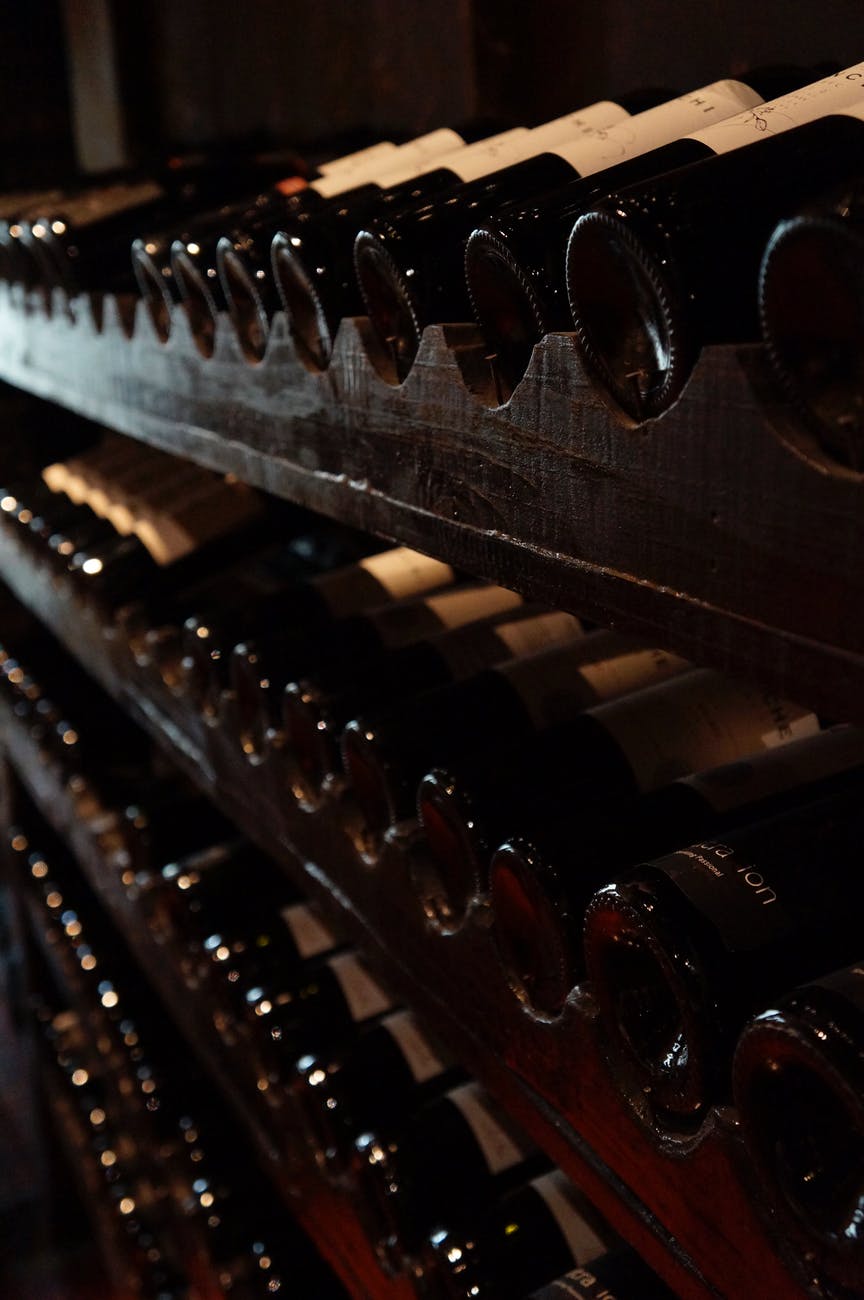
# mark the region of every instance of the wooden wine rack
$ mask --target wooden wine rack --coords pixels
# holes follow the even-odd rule
[[[625,427],[588,388],[567,335],[549,337],[537,348],[527,376],[505,408],[484,405],[482,358],[468,326],[428,330],[412,376],[400,389],[385,383],[372,364],[365,321],[343,322],[331,370],[314,376],[295,357],[279,319],[265,363],[250,367],[222,321],[211,360],[199,356],[180,312],[169,345],[159,344],[143,311],[55,298],[52,318],[13,293],[0,303],[0,369],[7,379],[133,435],[355,524],[434,553],[472,572],[613,625],[630,627],[702,662],[758,679],[836,718],[863,720],[864,607],[858,599],[864,523],[859,476],[827,463],[784,408],[769,401],[758,349],[713,349],[703,357],[680,403],[664,419],[637,431]],[[429,927],[413,888],[411,828],[398,828],[373,864],[358,855],[350,791],[337,790],[315,811],[297,805],[279,753],[253,766],[240,754],[225,727],[209,725],[135,665],[123,641],[68,585],[46,573],[8,533],[0,533],[0,562],[6,582],[244,830],[285,868],[373,961],[392,984],[685,1300],[741,1296],[743,1268],[766,1300],[806,1295],[806,1279],[757,1214],[732,1109],[715,1109],[695,1139],[666,1145],[651,1137],[610,1083],[589,989],[575,989],[561,1018],[549,1023],[531,1015],[514,998],[497,963],[484,905],[475,906],[462,930],[445,936]],[[50,816],[58,793],[38,795],[34,757],[7,726],[10,757]]]

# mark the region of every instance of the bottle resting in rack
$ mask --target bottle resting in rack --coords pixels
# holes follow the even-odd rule
[[[484,177],[501,175],[500,168],[539,151],[543,139],[604,126],[627,115],[625,107],[604,101],[534,131],[517,128],[439,155],[434,164],[394,169],[381,179],[381,188],[345,197],[345,201],[317,214],[304,214],[276,234],[273,244],[273,271],[299,354],[312,369],[324,369],[329,362],[335,333],[341,318],[364,313],[364,304],[354,274],[354,242],[359,228],[378,215],[423,203],[425,212],[435,211],[454,185],[473,181],[472,189],[483,195],[486,191]],[[446,254],[446,245],[436,242],[439,253]]]
[[[629,1089],[650,1112],[651,1123],[670,1132],[692,1132],[703,1120],[709,1106],[727,1094],[734,1041],[749,1016],[795,983],[819,976],[843,961],[854,960],[861,943],[857,918],[864,892],[857,851],[862,829],[860,772],[853,772],[843,790],[791,812],[686,848],[638,867],[600,890],[586,909],[585,960],[598,1002],[605,1036]]]
[[[859,1228],[864,1195],[864,970],[859,963],[785,994],[748,1024],[739,1040],[734,1063],[734,1090],[746,1145],[771,1213],[806,1265],[809,1276],[830,1287],[832,1294],[854,1297],[864,1288],[864,1255]]]
[[[342,771],[339,737],[352,717],[385,707],[423,691],[457,682],[522,653],[532,653],[547,647],[580,639],[585,632],[578,618],[563,611],[550,611],[526,604],[470,624],[442,632],[383,655],[362,666],[334,665],[287,684],[282,704],[282,718],[286,749],[292,761],[292,784],[304,802],[315,803],[328,780]]]
[[[426,771],[461,751],[487,754],[503,747],[525,744],[567,718],[572,718],[597,701],[681,671],[688,666],[675,656],[649,649],[631,638],[599,632],[506,662],[467,679],[351,721],[342,736],[343,761],[369,835],[374,836],[415,814],[417,783]]]
[[[305,638],[268,638],[259,646],[236,645],[230,667],[238,735],[244,754],[257,756],[264,752],[270,731],[279,726],[281,698],[288,678],[318,664],[338,664],[353,672],[367,663],[380,663],[388,653],[411,647],[443,629],[476,625],[477,621],[519,608],[523,598],[510,590],[488,584],[465,584],[391,603],[382,608],[340,619],[335,627]]]
[[[758,337],[757,284],[762,253],[776,222],[855,172],[849,161],[864,140],[864,95],[860,81],[863,64],[697,133],[714,156],[644,184],[617,191],[576,221],[568,245],[565,276],[580,355],[602,391],[629,420],[637,423],[664,413],[680,394],[704,343],[752,341]],[[728,203],[731,194],[747,194],[747,204]]]
[[[858,273],[863,249],[864,189],[857,178],[809,210],[780,223],[767,244],[759,279],[759,309],[763,341],[781,394],[792,401],[820,450],[842,465],[859,473],[864,467],[864,385],[861,340],[864,329],[864,298]]]
[[[507,398],[525,373],[534,346],[549,332],[573,329],[564,276],[566,244],[576,219],[592,205],[613,190],[647,180],[712,155],[712,144],[700,136],[703,124],[697,113],[674,137],[621,160],[612,160],[606,170],[530,197],[527,202],[511,202],[476,225],[465,246],[465,276],[475,319],[480,323],[488,352],[493,359],[498,402]],[[826,68],[805,70],[781,67],[753,70],[743,80],[766,101],[805,85],[815,74],[824,76]]]
[[[680,673],[681,661],[660,659],[660,652],[642,652],[651,670],[656,663],[660,670],[628,685],[616,681],[617,670],[640,666],[634,656],[588,666],[598,669],[591,683],[597,703],[585,699],[581,715],[565,721],[559,701],[553,705],[553,725],[494,753],[485,749],[458,755],[424,775],[417,793],[417,806],[424,830],[427,850],[437,868],[443,892],[456,917],[486,885],[488,862],[497,845],[568,806],[579,825],[624,800],[653,791],[678,778],[814,733],[820,726],[814,715],[761,689],[703,670]]]
[[[219,276],[219,293],[228,306],[241,347],[249,361],[261,361],[266,348],[272,316],[278,305],[271,272],[270,247],[273,234],[294,217],[309,212],[324,213],[331,202],[345,203],[365,192],[376,192],[380,187],[380,179],[397,166],[408,176],[438,154],[458,147],[464,142],[459,132],[443,127],[383,152],[372,148],[345,159],[308,184],[301,193],[288,196],[276,194],[218,232],[208,232],[206,242],[194,241],[198,247],[193,253],[186,241],[175,241],[172,247],[172,269],[182,296],[190,307],[193,320],[206,318],[217,302],[210,288],[215,274]]]
[[[463,1071],[426,1035],[410,1011],[401,1009],[391,1013],[353,1040],[337,1056],[306,1054],[297,1062],[295,1092],[308,1120],[318,1154],[333,1171],[346,1171],[356,1158],[354,1142],[363,1131],[402,1124],[423,1105],[462,1081]]]
[[[657,92],[653,106],[637,105],[641,110],[630,116],[621,104],[600,103],[535,129],[513,154],[483,176],[469,173],[459,176],[464,183],[441,194],[423,192],[411,203],[373,213],[373,221],[358,233],[355,249],[357,275],[371,321],[382,342],[391,349],[398,379],[404,379],[416,354],[423,326],[437,321],[464,320],[471,316],[464,275],[464,241],[478,222],[504,205],[606,170],[632,156],[652,150],[698,126],[730,116],[762,101],[757,87],[725,80],[673,99],[668,92]]]
[[[556,1015],[583,972],[581,933],[585,908],[594,890],[620,869],[708,834],[716,835],[831,792],[838,775],[864,764],[864,731],[841,725],[672,782],[636,800],[600,801],[594,812],[586,806],[577,818],[559,804],[540,815],[517,836],[509,838],[494,854],[488,872],[495,944],[507,977],[522,999],[546,1015]]]

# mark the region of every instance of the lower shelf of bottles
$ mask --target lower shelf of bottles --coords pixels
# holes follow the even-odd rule
[[[359,855],[349,802],[337,790],[321,809],[311,810],[296,804],[277,752],[258,766],[247,762],[221,728],[209,725],[165,689],[157,691],[135,664],[123,640],[61,583],[39,569],[16,543],[0,536],[0,557],[7,580],[21,600],[59,635],[94,676],[170,751],[176,760],[254,841],[283,866],[380,968],[395,989],[487,1087],[684,1300],[741,1294],[742,1260],[758,1282],[763,1300],[788,1300],[804,1292],[780,1260],[751,1201],[733,1112],[715,1111],[694,1139],[665,1147],[646,1133],[611,1084],[588,990],[576,989],[559,1019],[547,1023],[525,1012],[503,978],[488,931],[484,906],[476,906],[459,932],[444,935],[427,924],[412,876],[410,828],[390,838],[375,862]],[[0,719],[10,757],[42,810],[74,843],[92,883],[128,936],[134,951],[188,1036],[242,1113],[261,1153],[298,1207],[300,1217],[359,1295],[409,1296],[408,1284],[383,1283],[367,1245],[354,1237],[339,1196],[318,1193],[274,1165],[273,1124],[245,1106],[217,1049],[202,1036],[202,1021],[178,990],[158,949],[141,929],[122,889],[113,888],[57,777],[9,716]],[[375,1270],[375,1288],[368,1287],[369,1267]]]
[[[39,751],[3,709],[0,719],[3,747],[25,789],[49,824],[71,847],[92,890],[127,941],[132,954],[200,1062],[234,1110],[252,1142],[260,1165],[275,1185],[291,1214],[308,1234],[356,1300],[411,1300],[415,1293],[409,1279],[385,1276],[353,1207],[349,1192],[335,1188],[320,1176],[297,1115],[282,1098],[275,1106],[263,1093],[253,1098],[236,1080],[236,1067],[213,1028],[206,1003],[196,1003],[181,975],[148,929],[143,915],[105,859],[98,835],[80,814],[58,770],[45,762]],[[50,953],[46,953],[62,982],[63,974]]]

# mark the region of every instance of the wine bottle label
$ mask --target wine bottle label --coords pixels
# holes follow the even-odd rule
[[[597,707],[591,714],[614,739],[627,759],[639,789],[646,792],[679,778],[819,731],[819,721],[813,714],[759,688],[725,678],[710,670],[697,670],[630,697]]]
[[[651,1296],[660,1295],[660,1290],[652,1287],[646,1292],[647,1270],[640,1266],[639,1275],[634,1277],[629,1259],[617,1253],[592,1262],[592,1267],[578,1267],[533,1293],[528,1300],[650,1300]],[[671,1294],[663,1290],[663,1294],[671,1298]],[[619,1261],[622,1267],[615,1267]]]
[[[78,197],[65,200],[62,205],[62,219],[52,224],[51,229],[57,234],[63,234],[65,230],[57,230],[55,226],[66,224],[77,227],[83,227],[98,221],[112,217],[122,212],[162,198],[165,192],[157,182],[146,181],[135,184],[122,183],[98,189]]]
[[[600,101],[596,103],[533,128],[531,133],[537,153],[553,149],[556,141],[565,140],[586,128],[590,129],[611,127],[631,116],[624,107],[611,101]]]
[[[397,154],[398,146],[390,141],[382,141],[363,149],[319,164],[317,169],[322,176],[332,176],[344,171],[348,176],[356,170],[365,166],[371,167],[376,166]]]
[[[331,950],[337,946],[338,941],[324,921],[305,904],[297,903],[281,909],[280,915],[289,932],[300,958],[307,959]]]
[[[519,606],[524,598],[506,589],[487,585],[452,590],[424,599],[392,604],[370,615],[382,644],[388,649],[395,649],[436,635],[447,629],[455,629]]]
[[[552,611],[536,617],[500,624],[492,630],[512,658],[533,654],[560,644],[565,644],[582,639],[585,634],[581,620],[563,611]]]
[[[393,999],[381,986],[359,959],[352,954],[347,953],[331,960],[329,965],[338,982],[350,1014],[355,1022],[363,1021],[373,1016],[382,1014],[393,1007]]]
[[[685,661],[664,651],[635,646],[632,639],[613,633],[600,633],[503,664],[497,670],[517,692],[534,726],[539,730],[573,719],[587,707],[680,673],[690,666]]]
[[[447,1067],[422,1033],[410,1012],[401,1011],[385,1019],[382,1024],[396,1044],[408,1067],[415,1082],[419,1084],[424,1083],[443,1074]]]
[[[562,1234],[571,1252],[574,1264],[582,1265],[599,1256],[605,1251],[605,1243],[596,1233],[591,1223],[585,1218],[584,1209],[580,1210],[577,1200],[578,1193],[566,1177],[558,1169],[532,1181],[531,1186],[541,1196]]]
[[[448,156],[465,148],[459,134],[445,127],[417,138],[376,158],[361,160],[352,165],[346,164],[310,184],[324,198],[334,196],[358,185],[372,183],[387,187],[397,184],[429,169],[439,156]]]
[[[567,140],[555,143],[551,151],[568,161],[580,175],[588,176],[630,158],[667,144],[700,127],[729,118],[762,103],[761,97],[744,83],[731,80],[714,82],[698,90],[656,106],[608,128],[587,124]]]
[[[835,113],[864,118],[864,62],[799,89],[788,94],[737,113],[724,121],[690,133],[688,137],[708,146],[714,153],[721,154]]]
[[[864,731],[853,726],[839,725],[759,754],[683,778],[680,783],[692,787],[718,814],[748,805],[806,784],[825,779],[864,763]]]
[[[526,1159],[530,1152],[528,1146],[521,1146],[515,1135],[502,1125],[501,1121],[490,1111],[481,1088],[476,1083],[468,1083],[447,1093],[448,1099],[457,1107],[471,1130],[491,1175],[495,1175],[514,1167]]]
[[[405,547],[397,547],[362,559],[358,563],[317,578],[316,586],[331,612],[336,617],[358,611],[358,593],[357,573],[358,569],[373,579],[380,589],[380,594],[372,592],[359,608],[368,607],[385,599],[398,600],[448,585],[456,579],[453,569],[448,565]]]
[[[734,849],[722,843],[706,843],[695,845],[654,861],[651,865],[672,880],[678,888],[711,923],[729,952],[754,950],[794,933],[796,926],[795,916],[784,905],[778,880],[770,878]]]

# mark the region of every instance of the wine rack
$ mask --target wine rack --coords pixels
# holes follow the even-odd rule
[[[363,317],[342,322],[329,370],[312,374],[297,357],[282,317],[277,315],[264,362],[245,361],[227,316],[218,321],[213,356],[205,359],[195,345],[183,310],[175,309],[170,341],[160,344],[144,306],[126,299],[53,296],[49,315],[41,298],[0,287],[0,377],[120,430],[345,521],[439,555],[468,571],[614,626],[625,626],[701,662],[763,681],[830,717],[864,720],[864,579],[858,559],[864,549],[861,476],[827,459],[792,411],[772,396],[759,347],[706,349],[679,403],[661,419],[632,430],[593,393],[567,335],[550,335],[536,348],[527,374],[506,405],[495,407],[489,368],[472,326],[429,327],[408,381],[394,387]]]
[[[462,930],[445,936],[428,925],[417,895],[411,826],[392,831],[378,856],[359,853],[350,799],[338,789],[315,811],[298,805],[290,797],[290,777],[277,750],[255,765],[242,756],[224,727],[208,724],[134,662],[123,637],[65,582],[48,574],[6,530],[0,534],[0,560],[6,580],[21,600],[62,638],[71,651],[259,845],[279,862],[378,966],[387,980],[512,1113],[684,1299],[739,1295],[742,1257],[759,1276],[760,1294],[771,1300],[806,1294],[768,1241],[745,1184],[744,1162],[731,1110],[715,1110],[694,1140],[664,1146],[651,1139],[610,1084],[588,992],[577,988],[560,1019],[548,1023],[525,1012],[506,985],[489,938],[485,908],[475,906]],[[172,1009],[179,1007],[184,1031],[234,1100],[263,1158],[273,1156],[260,1123],[232,1088],[230,1072],[201,1038],[200,1021],[191,1007],[186,1014],[166,971],[137,929],[123,897],[109,898],[105,875],[56,779],[10,716],[0,718],[7,753],[40,807],[74,842],[90,879],[126,931],[143,966]],[[309,1215],[307,1225],[338,1265],[341,1245],[329,1239],[327,1213],[317,1222]],[[353,1294],[389,1297],[388,1281],[371,1284],[360,1268],[353,1276]]]

